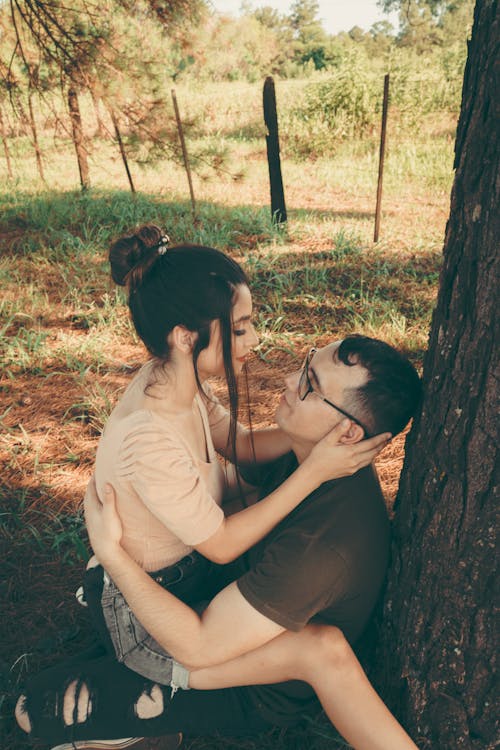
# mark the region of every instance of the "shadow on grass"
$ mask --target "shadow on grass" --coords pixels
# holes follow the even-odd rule
[[[134,195],[126,191],[93,190],[86,193],[78,191],[35,194],[19,192],[0,193],[0,252],[33,253],[48,245],[57,245],[69,254],[82,250],[87,243],[107,248],[111,239],[143,223],[157,223],[168,231],[173,243],[188,242],[213,245],[222,248],[239,248],[246,250],[258,244],[273,241],[284,242],[287,238],[286,228],[279,229],[273,223],[269,207],[241,206],[233,207],[207,202],[197,203],[197,219],[193,220],[190,203],[186,201],[172,201],[163,196],[150,195],[142,193]],[[293,209],[289,211],[289,219],[299,221],[324,221],[330,219],[368,219],[373,217],[373,211],[336,211],[334,205],[331,211],[312,209]]]
[[[83,249],[89,244],[107,249],[111,239],[143,223],[157,223],[167,231],[173,243],[187,242],[212,245],[223,248],[237,248],[243,238],[257,238],[265,242],[281,235],[273,225],[269,209],[250,207],[231,208],[206,202],[197,204],[197,217],[193,220],[190,203],[169,201],[162,197],[118,191],[97,191],[56,193],[50,192],[39,195],[16,193],[0,195],[0,251],[28,254],[39,251],[48,245],[58,245],[59,250],[71,254]]]
[[[303,250],[286,250],[287,232],[273,225],[268,208],[229,207],[208,203],[198,204],[198,219],[193,223],[189,202],[169,202],[162,197],[141,194],[134,196],[127,192],[92,191],[88,193],[49,193],[41,195],[13,194],[1,196],[0,246],[5,254],[32,258],[39,254],[46,260],[60,263],[69,262],[83,293],[99,304],[99,290],[85,289],[90,267],[97,257],[104,258],[111,239],[141,223],[154,222],[165,228],[174,243],[184,241],[211,245],[227,250],[241,251],[245,258],[245,268],[250,278],[258,309],[270,319],[281,317],[287,330],[297,329],[309,333],[321,331],[363,330],[373,336],[380,327],[395,332],[397,343],[418,326],[428,331],[441,263],[441,254],[435,251],[396,253],[386,248],[362,246],[357,236],[341,231],[331,237],[331,246],[318,252],[312,249],[309,241]],[[292,211],[292,217],[323,220],[336,212],[298,210]],[[58,288],[51,288],[50,298],[60,293]]]
[[[292,209],[287,211],[289,219],[295,219],[301,221],[315,219],[321,221],[338,219],[355,220],[374,219],[375,212],[372,210],[362,211],[336,210],[334,205],[331,210],[313,209]]]

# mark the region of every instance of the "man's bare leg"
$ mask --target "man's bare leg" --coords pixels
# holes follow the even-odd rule
[[[222,664],[194,670],[190,674],[190,687],[201,690],[253,684],[267,684],[294,679],[306,681],[313,687],[324,710],[336,728],[356,750],[417,750],[417,747],[385,705],[372,686],[349,644],[337,627],[310,625],[299,633],[285,632],[261,647]]]

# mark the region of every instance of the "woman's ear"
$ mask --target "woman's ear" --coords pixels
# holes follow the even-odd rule
[[[196,333],[188,330],[184,325],[176,325],[169,334],[170,344],[182,352],[187,354],[192,352],[196,339]]]
[[[351,420],[345,418],[343,425],[345,422],[345,427],[341,436],[340,441],[343,444],[354,444],[360,442],[365,437],[363,428],[359,425]]]

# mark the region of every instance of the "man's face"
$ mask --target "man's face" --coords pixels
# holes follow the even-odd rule
[[[285,378],[286,389],[279,403],[276,414],[276,423],[295,441],[316,443],[346,417],[330,404],[323,401],[322,397],[357,416],[352,405],[346,405],[345,391],[365,385],[367,378],[367,371],[360,365],[347,366],[338,359],[337,351],[341,342],[335,342],[315,351],[310,361],[308,372],[309,378],[313,391],[301,401],[299,397],[299,384],[302,368]]]

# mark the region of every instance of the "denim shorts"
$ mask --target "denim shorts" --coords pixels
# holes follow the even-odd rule
[[[98,630],[117,660],[139,674],[153,681],[172,687],[173,693],[178,688],[187,689],[189,674],[188,670],[173,659],[144,628],[129,607],[124,597],[102,566],[99,565],[86,571],[84,586],[85,597]],[[177,563],[164,569],[149,574],[156,582],[187,603],[199,610],[204,609],[203,598],[207,603],[214,594],[214,565],[196,552],[192,552]]]

